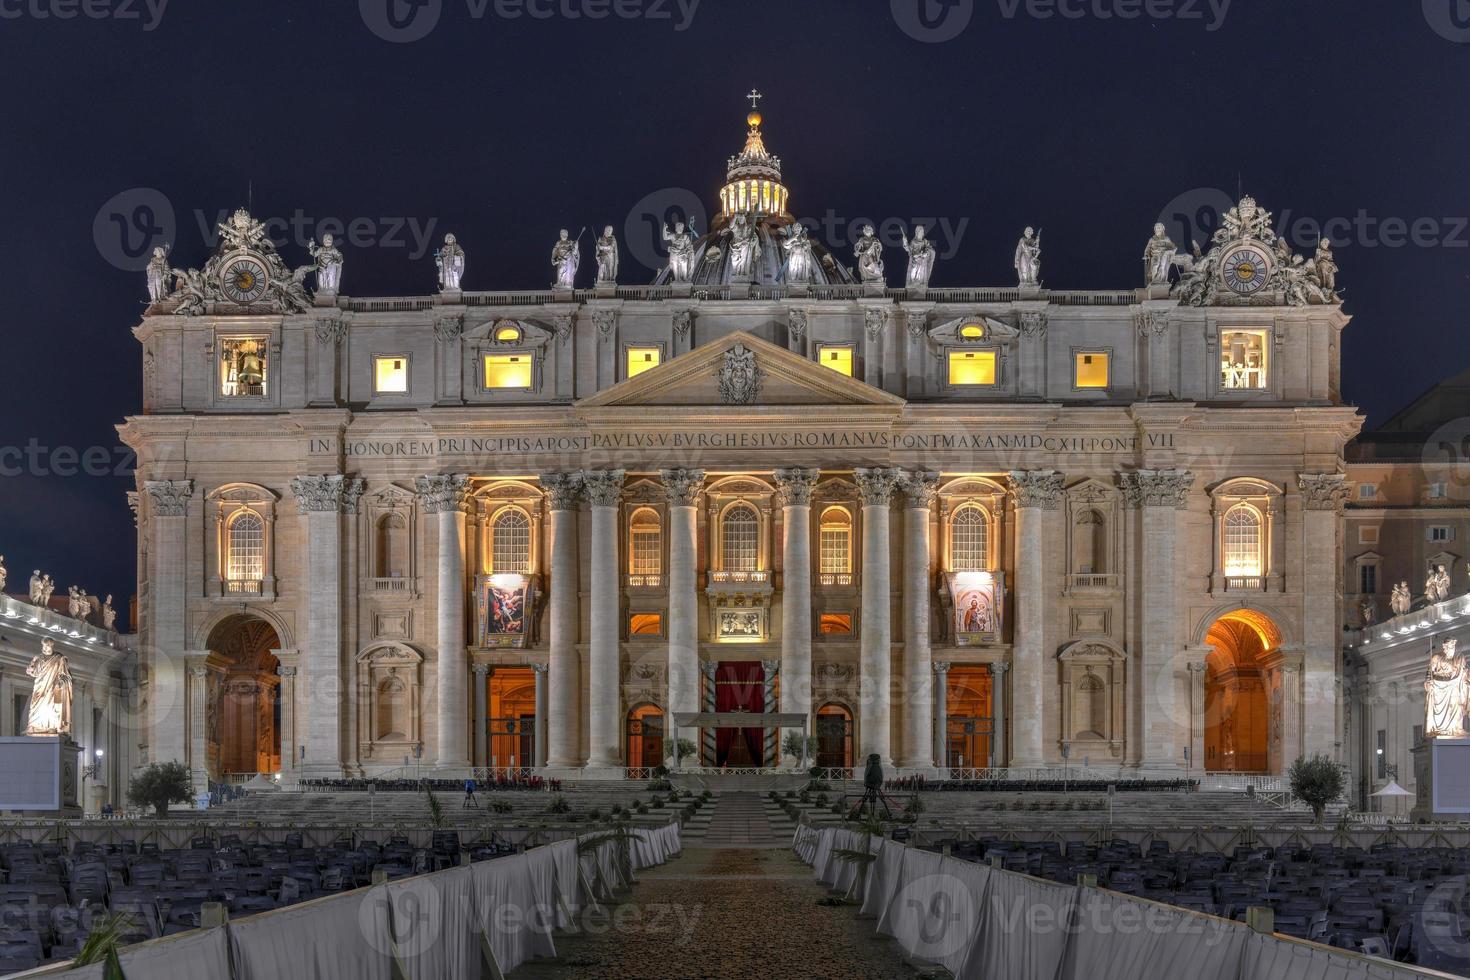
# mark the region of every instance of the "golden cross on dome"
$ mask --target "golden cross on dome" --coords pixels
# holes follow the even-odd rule
[[[752,104],[752,110],[758,110],[758,101],[765,96],[756,89],[754,87],[751,92],[745,97],[751,100]]]

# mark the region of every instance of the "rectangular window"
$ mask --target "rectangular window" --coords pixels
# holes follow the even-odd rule
[[[1431,482],[1426,489],[1426,494],[1429,499],[1438,500],[1446,498],[1447,494],[1447,485],[1443,482]]]
[[[662,636],[662,613],[632,613],[629,619],[629,636]]]
[[[820,614],[819,623],[819,633],[825,635],[850,635],[853,631],[853,617],[851,613],[829,613],[825,612]]]
[[[262,397],[266,394],[268,358],[268,337],[235,337],[220,339],[220,374],[221,394],[226,397]]]
[[[1428,541],[1440,543],[1452,541],[1454,537],[1452,528],[1448,526],[1439,525],[1428,527]]]
[[[1369,500],[1376,499],[1378,495],[1378,489],[1376,485],[1370,484],[1358,484],[1358,498],[1361,500]]]
[[[1379,528],[1362,526],[1358,528],[1358,543],[1364,545],[1376,545],[1379,541]]]
[[[516,354],[489,354],[484,356],[484,380],[486,389],[515,389],[528,390],[532,387],[533,355],[528,353]]]
[[[1224,330],[1221,335],[1221,387],[1225,390],[1264,390],[1267,386],[1267,332],[1263,330]]]
[[[992,386],[996,384],[997,373],[996,369],[997,359],[995,351],[981,351],[966,350],[948,352],[948,383],[952,386]]]
[[[1105,352],[1076,352],[1074,360],[1074,387],[1078,389],[1106,389],[1110,387],[1110,355]]]
[[[661,574],[661,546],[659,529],[656,525],[650,528],[644,527],[634,527],[631,534],[631,574],[635,576],[647,576],[656,577]]]
[[[820,364],[848,377],[853,376],[853,348],[849,346],[818,346],[818,360]]]
[[[382,355],[373,357],[374,373],[374,394],[402,394],[408,391],[408,359],[406,355]]]
[[[1359,566],[1359,594],[1372,595],[1377,593],[1377,578],[1378,566],[1374,564],[1364,564]]]
[[[628,347],[626,351],[626,378],[632,378],[659,365],[661,361],[661,349],[657,347]]]

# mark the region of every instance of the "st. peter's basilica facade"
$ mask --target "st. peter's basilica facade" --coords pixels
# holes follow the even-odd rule
[[[876,752],[890,768],[924,772],[1078,766],[1152,774],[1202,770],[1279,773],[1303,752],[1339,755],[1343,449],[1362,421],[1339,397],[1340,306],[1330,248],[1303,259],[1273,235],[1269,214],[1244,198],[1206,247],[1188,255],[1155,229],[1137,287],[1097,292],[1046,288],[1040,235],[1020,236],[1011,287],[930,288],[933,246],[914,234],[902,274],[885,275],[875,241],[837,257],[793,221],[780,171],[753,112],[707,235],[670,225],[669,263],[651,286],[617,284],[617,243],[604,234],[580,271],[581,245],[557,241],[550,289],[472,292],[473,244],[445,242],[434,295],[360,298],[340,292],[343,256],[326,241],[294,272],[244,211],[223,224],[220,248],[201,270],[170,269],[161,253],[149,273],[152,303],[134,331],[143,349],[144,405],[120,430],[138,455],[139,620],[146,761],[186,760],[198,778],[279,772],[287,779],[487,766],[614,778],[661,763],[687,738],[680,765],[734,768],[782,765],[778,729],[672,726],[675,713],[804,714],[818,765],[849,766]],[[1145,239],[1120,215],[1120,249]]]

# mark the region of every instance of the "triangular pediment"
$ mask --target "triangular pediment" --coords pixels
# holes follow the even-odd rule
[[[662,406],[669,407],[690,406],[771,407],[803,405],[901,407],[903,399],[832,370],[745,332],[737,332],[713,341],[578,402],[577,407],[593,408]]]

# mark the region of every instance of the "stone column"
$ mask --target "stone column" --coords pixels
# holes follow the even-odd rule
[[[189,680],[190,752],[190,766],[193,785],[196,792],[204,792],[208,790],[209,777],[207,763],[208,669],[203,655],[189,657],[191,662],[188,667]]]
[[[1342,729],[1336,684],[1341,631],[1336,577],[1339,569],[1337,537],[1341,511],[1348,492],[1344,474],[1300,474],[1299,485],[1303,508],[1302,560],[1303,578],[1302,742],[1301,753],[1308,756],[1319,753],[1339,761],[1338,734]],[[1283,760],[1288,767],[1297,756],[1289,756]]]
[[[293,664],[283,664],[275,669],[280,679],[281,727],[280,739],[281,743],[281,769],[282,781],[294,784],[298,776],[298,752],[295,734],[295,695],[297,667]]]
[[[854,470],[863,505],[860,649],[860,753],[854,764],[861,770],[870,754],[877,754],[885,767],[893,767],[891,744],[891,662],[890,501],[902,472],[897,469],[880,468]]]
[[[489,755],[488,728],[487,685],[492,669],[488,664],[472,664],[474,691],[474,766],[486,766],[491,765]]]
[[[697,731],[690,729],[681,729],[674,725],[673,713],[699,712],[699,617],[697,587],[697,499],[706,479],[703,470],[662,470],[661,476],[669,501],[669,611],[667,663],[668,679],[667,729],[670,737],[696,739]]]
[[[782,549],[781,661],[779,695],[781,713],[803,713],[808,717],[802,729],[784,729],[779,739],[784,743],[787,732],[798,731],[807,734],[813,732],[812,675],[812,610],[811,495],[821,472],[816,469],[782,469],[774,472],[778,500],[782,508],[783,540]]]
[[[870,306],[864,309],[865,325],[865,342],[862,353],[863,365],[863,380],[868,384],[875,387],[881,387],[882,371],[883,341],[891,314],[891,307],[886,306]]]
[[[578,510],[581,491],[580,475],[568,473],[546,473],[539,477],[550,506],[551,565],[550,580],[549,652],[546,674],[547,709],[543,726],[547,734],[544,765],[567,770],[580,765],[581,668],[577,647],[579,628]]]
[[[930,643],[930,514],[937,490],[939,473],[919,471],[905,475],[902,485],[905,502],[903,567],[905,735],[899,766],[905,769],[932,769],[934,690]]]
[[[1007,722],[1006,699],[1006,676],[1010,671],[1010,665],[1005,663],[991,664],[992,688],[992,766],[1000,768],[1007,767],[1007,747],[1006,726]]]
[[[767,713],[776,712],[778,708],[776,689],[780,675],[780,661],[762,661],[763,679],[763,689],[762,710]],[[780,765],[780,745],[781,729],[766,727],[763,731],[763,763],[765,767],[775,767]]]
[[[548,665],[531,665],[534,672],[535,696],[534,767],[538,769],[544,768],[547,764],[548,700],[547,682]]]
[[[361,480],[346,480],[341,474],[295,477],[290,484],[304,523],[306,545],[302,573],[308,592],[305,614],[306,638],[304,662],[307,688],[307,706],[304,728],[306,754],[303,767],[307,776],[334,779],[342,774],[342,703],[345,689],[342,674],[343,617],[342,612],[343,577],[342,516],[349,503],[352,510],[361,491]]]
[[[152,534],[150,589],[152,600],[147,621],[149,677],[147,735],[150,762],[185,762],[187,754],[185,650],[187,646],[185,612],[187,569],[187,511],[193,491],[193,480],[147,481],[144,486],[148,499],[146,530]]]
[[[1183,761],[1182,745],[1188,738],[1188,706],[1176,704],[1178,659],[1183,654],[1179,639],[1177,599],[1178,585],[1175,559],[1178,516],[1187,506],[1193,475],[1183,470],[1138,470],[1119,477],[1127,505],[1139,511],[1139,553],[1141,557],[1140,676],[1134,679],[1141,701],[1143,738],[1141,764],[1145,769],[1177,769]]]
[[[622,768],[620,731],[621,727],[619,588],[618,509],[624,476],[623,470],[582,472],[584,491],[592,511],[591,556],[591,604],[589,676],[589,774],[616,777]]]
[[[933,686],[935,697],[933,741],[935,764],[939,770],[941,778],[947,778],[949,771],[947,753],[947,730],[948,716],[947,693],[947,675],[951,665],[947,661],[932,662]]]
[[[1186,663],[1190,703],[1189,750],[1188,769],[1204,769],[1205,688],[1205,678],[1206,664],[1204,660],[1196,661],[1192,660]],[[1211,649],[1210,647],[1191,649],[1191,655],[1207,656]]]
[[[1055,471],[1013,471],[1008,478],[1015,502],[1016,530],[1016,590],[1012,664],[1013,672],[1012,696],[1015,716],[1012,725],[1012,767],[1031,768],[1044,766],[1043,737],[1045,705],[1043,691],[1051,660],[1044,649],[1046,620],[1048,571],[1045,560],[1044,524],[1056,519],[1045,515],[1058,509],[1062,493],[1063,477]]]
[[[439,767],[464,769],[470,766],[470,747],[467,728],[468,705],[466,696],[469,676],[466,644],[464,543],[465,513],[468,505],[469,477],[463,474],[419,476],[417,488],[426,513],[436,519],[438,550],[437,556],[436,615],[436,741],[434,764]]]

